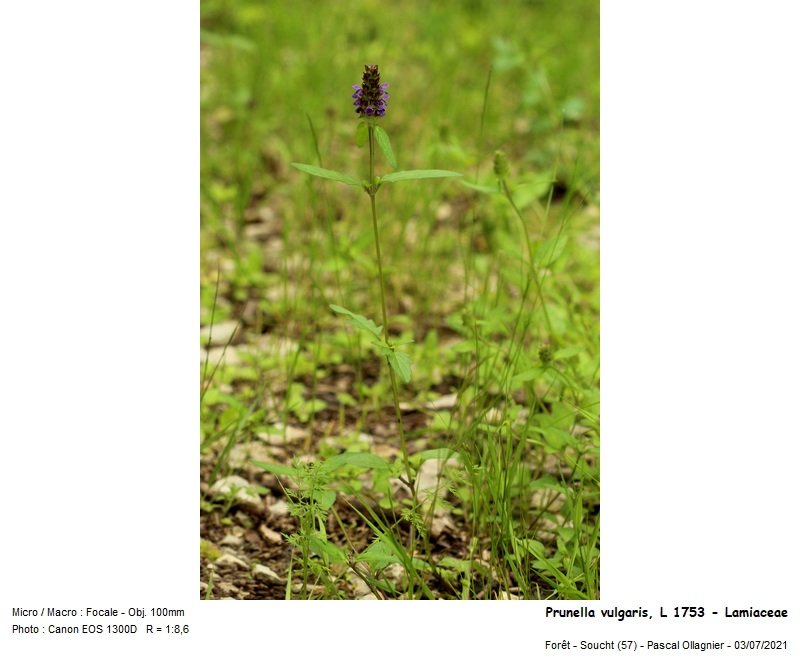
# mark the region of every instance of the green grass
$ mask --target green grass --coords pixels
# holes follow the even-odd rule
[[[284,533],[293,551],[285,597],[354,598],[353,574],[374,598],[599,598],[599,9],[595,2],[300,3],[203,2],[201,224],[201,326],[237,321],[241,329],[227,347],[218,346],[202,365],[201,458],[206,486],[229,474],[244,474],[258,486],[271,485],[273,499],[286,498],[293,526]],[[356,332],[329,307],[341,306],[382,324],[380,291],[369,198],[360,188],[317,179],[290,167],[292,161],[355,175],[358,181],[369,176],[365,150],[357,148],[350,87],[359,81],[365,63],[380,63],[383,80],[391,84],[388,115],[380,121],[390,137],[399,170],[444,169],[464,173],[463,181],[443,178],[383,185],[376,197],[390,335],[400,340],[414,363],[410,383],[397,383],[411,472],[418,488],[405,488],[406,471],[387,364],[375,351],[368,334]],[[218,525],[259,525],[258,514],[231,516],[237,504],[216,501],[204,491],[203,514]],[[440,487],[419,498],[420,475],[439,459]],[[510,171],[501,186],[494,172],[495,151],[505,152]],[[258,465],[232,460],[239,448],[259,447]],[[295,428],[303,437],[264,443]],[[386,159],[378,159],[377,175],[392,171]]]

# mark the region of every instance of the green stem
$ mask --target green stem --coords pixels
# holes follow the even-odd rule
[[[541,282],[536,271],[532,245],[527,225],[521,212],[514,201],[509,188],[505,179],[501,179],[502,188],[505,196],[512,207],[524,231],[529,263],[529,277],[532,278],[537,290],[537,296],[540,303],[551,342],[553,338],[552,327],[543,296]]]
[[[374,125],[370,122],[368,126],[369,161],[369,184],[368,193],[370,197],[373,228],[379,276],[382,316],[385,342],[391,347],[385,293],[385,289],[375,199],[378,188],[374,170],[375,162],[375,146]],[[412,475],[399,401],[399,391],[395,374],[387,358],[395,410],[398,426],[407,484],[411,491],[414,513],[416,514],[417,505],[416,486]],[[409,553],[413,558],[415,547],[415,530],[414,521],[412,521],[409,540]]]

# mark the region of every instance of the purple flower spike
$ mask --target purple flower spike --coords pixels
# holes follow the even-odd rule
[[[389,94],[387,93],[388,83],[380,83],[380,76],[378,65],[365,65],[361,85],[353,85],[354,92],[352,96],[356,113],[361,116],[377,116],[381,117],[385,115]]]

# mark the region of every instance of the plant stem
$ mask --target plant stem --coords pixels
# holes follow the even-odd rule
[[[376,209],[375,198],[377,191],[377,183],[374,170],[375,162],[375,146],[374,125],[370,122],[368,126],[369,160],[369,186],[368,193],[370,197],[372,218],[379,277],[384,337],[387,345],[391,346],[387,311],[385,296],[385,289]],[[395,375],[387,356],[395,410],[400,437],[401,451],[403,458],[407,484],[412,493],[413,513],[416,514],[417,505],[416,486],[412,475],[399,402],[399,392]],[[415,520],[411,520],[409,543],[409,553],[413,558],[415,547]]]
[[[515,202],[505,179],[501,179],[501,183],[504,195],[509,202],[522,226],[525,235],[525,239],[528,255],[529,278],[532,278],[537,290],[537,295],[543,314],[549,335],[549,338],[552,342],[553,336],[552,327],[543,296],[541,282],[537,274],[535,265],[532,245],[529,232],[524,217]]]

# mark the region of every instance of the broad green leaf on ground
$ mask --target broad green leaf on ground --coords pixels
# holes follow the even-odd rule
[[[410,356],[406,353],[401,351],[393,350],[387,357],[391,367],[398,375],[404,383],[410,383],[412,374],[411,369],[412,361]]]
[[[370,333],[381,342],[381,336],[382,326],[378,326],[371,320],[359,314],[354,313],[338,305],[330,304],[329,307],[336,313],[346,315],[349,319],[351,324],[358,329],[360,329]]]
[[[380,183],[386,183],[409,180],[451,177],[462,177],[460,173],[444,170],[432,170],[411,170],[394,172],[386,175],[380,178]]]
[[[311,165],[294,162],[290,164],[297,169],[306,173],[322,178],[341,182],[349,185],[360,186],[360,181],[350,175],[333,170],[326,169]]]
[[[397,168],[397,162],[394,154],[391,145],[388,135],[382,127],[376,125],[375,129],[375,133],[379,147],[380,147],[390,165],[395,169]]]

